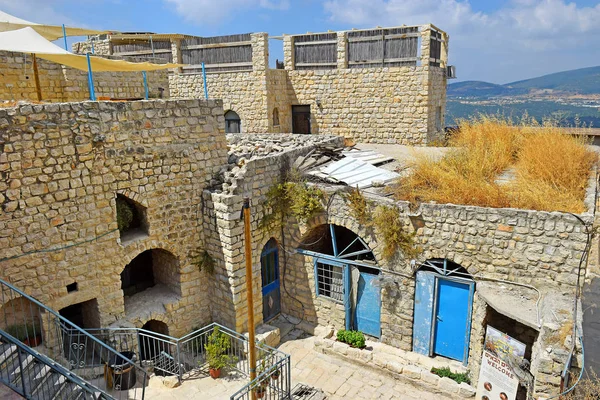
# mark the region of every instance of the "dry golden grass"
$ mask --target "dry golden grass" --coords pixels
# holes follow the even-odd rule
[[[505,120],[488,117],[481,117],[474,120],[463,122],[459,133],[450,140],[450,146],[454,147],[440,161],[419,157],[412,166],[412,174],[400,180],[397,192],[398,197],[412,202],[433,201],[440,203],[448,203],[495,207],[514,207],[540,210],[582,212],[585,193],[591,168],[596,160],[596,155],[586,147],[583,141],[570,135],[566,135],[558,128],[547,126],[531,128],[513,125]],[[498,184],[495,179],[511,165],[516,173],[515,181],[508,184]]]

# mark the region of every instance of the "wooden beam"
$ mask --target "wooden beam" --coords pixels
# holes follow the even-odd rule
[[[385,63],[406,62],[417,61],[417,57],[407,57],[405,58],[395,58],[385,59]],[[381,60],[363,60],[359,61],[349,61],[347,62],[351,65],[364,64],[381,64]]]
[[[323,63],[296,63],[295,66],[307,67],[314,66],[329,66],[334,65],[332,66],[337,66],[337,62],[327,62]]]
[[[313,45],[332,44],[337,44],[337,40],[329,40],[325,41],[320,41],[300,42],[294,42],[294,45],[297,46]]]
[[[251,46],[251,41],[244,41],[242,42],[234,42],[216,43],[208,44],[190,45],[182,46],[181,49],[184,50],[205,49],[214,48],[232,47]]]
[[[125,56],[146,55],[152,55],[153,53],[151,49],[146,50],[130,51],[114,53],[114,55],[119,56]],[[155,49],[153,54],[161,54],[170,53],[173,51],[170,49]]]
[[[233,63],[211,64],[205,64],[205,68],[209,69],[210,68],[234,67],[246,67],[248,66],[252,67],[252,62],[243,62],[239,63]],[[197,69],[202,68],[202,64],[196,64],[192,65],[186,65],[181,68],[186,69]]]
[[[40,82],[39,78],[39,74],[36,55],[32,53],[33,65],[34,78],[37,96],[38,101],[42,101],[42,96]]]

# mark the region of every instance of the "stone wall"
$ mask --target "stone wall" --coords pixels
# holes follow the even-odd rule
[[[93,40],[93,52],[92,49],[92,42],[88,40],[80,42],[76,42],[71,45],[71,51],[75,54],[83,54],[90,53],[96,55],[103,55],[105,56],[113,54],[112,45],[110,39],[105,39],[101,40]]]
[[[338,63],[336,68],[325,70],[294,70],[293,53],[293,36],[285,35],[283,40],[285,70],[273,70],[268,68],[268,42],[266,33],[251,34],[253,67],[252,71],[207,73],[208,97],[222,99],[226,110],[233,110],[240,116],[242,133],[292,132],[291,105],[311,105],[311,133],[334,134],[364,142],[424,145],[437,141],[442,137],[446,97],[446,80],[445,71],[448,45],[444,42],[441,67],[429,66],[429,40],[431,25],[424,25],[420,31],[422,37],[421,50],[422,58],[416,66],[380,68],[348,68],[346,47],[347,31],[338,32]],[[172,97],[204,98],[202,73],[184,74],[178,72],[168,77]],[[275,107],[278,111],[280,124],[276,126],[272,122]],[[177,44],[173,43],[172,47],[175,60],[178,54]]]
[[[207,238],[207,249],[216,262],[215,278],[213,320],[228,326],[234,326],[237,331],[247,330],[247,314],[245,276],[243,222],[240,218],[244,197],[248,196],[251,200],[253,285],[255,322],[258,326],[262,321],[262,304],[260,255],[263,248],[270,238],[274,237],[281,246],[282,242],[281,232],[276,231],[270,232],[259,229],[259,223],[265,214],[264,201],[270,186],[282,179],[282,172],[288,169],[290,160],[308,152],[318,143],[330,143],[341,144],[341,138],[333,136],[325,137],[289,135],[289,140],[285,140],[285,135],[253,135],[246,140],[254,142],[253,147],[266,146],[274,140],[285,145],[275,145],[271,154],[254,157],[247,156],[245,150],[238,150],[246,157],[241,166],[230,164],[228,170],[224,174],[224,184],[215,190],[204,190],[204,229]],[[279,253],[280,265],[286,255],[282,248]],[[237,141],[230,137],[230,143],[236,146]],[[230,159],[239,160],[230,155]],[[280,269],[281,274],[287,273]]]
[[[81,71],[38,58],[38,67],[42,100],[49,102],[62,102],[81,101],[89,99],[88,77],[86,71]],[[18,53],[6,52],[0,52],[0,68],[3,72],[0,76],[0,100],[13,101],[25,100],[38,101],[36,90],[31,56]],[[120,98],[143,98],[145,94],[143,80],[141,72],[94,72],[94,84],[97,98],[101,97]],[[164,88],[164,97],[169,98],[169,92],[168,71],[148,71],[147,76],[150,97],[159,97],[159,88]]]
[[[178,100],[180,101],[95,102],[28,105],[0,110],[1,142],[0,179],[0,244],[4,257],[20,256],[14,259],[1,262],[0,276],[55,310],[90,300],[97,300],[101,326],[125,320],[140,328],[149,319],[161,320],[171,326],[170,333],[176,336],[186,333],[192,328],[212,321],[209,295],[212,278],[193,264],[193,252],[203,250],[205,237],[202,222],[202,192],[226,162],[227,153],[221,103],[217,101]],[[158,249],[174,258],[177,271],[166,278],[168,284],[177,285],[179,289],[166,305],[160,297],[151,298],[139,315],[126,315],[120,274],[128,263],[141,253],[152,249]],[[118,192],[146,207],[148,232],[123,242],[117,229],[115,197]],[[76,281],[79,289],[68,294],[66,286]],[[136,295],[148,295],[153,288]]]
[[[222,99],[224,111],[233,110],[238,114],[241,120],[241,131],[245,133],[265,133],[270,132],[267,105],[267,73],[268,45],[266,33],[255,33],[251,35],[253,71],[208,73],[207,80],[208,96],[212,99]],[[172,97],[195,98],[204,98],[204,92],[203,77],[201,73],[175,74],[169,76],[169,84]]]

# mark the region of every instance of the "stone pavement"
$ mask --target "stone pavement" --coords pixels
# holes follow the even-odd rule
[[[278,349],[291,355],[292,363],[292,384],[302,383],[321,389],[327,394],[328,400],[351,399],[382,399],[423,400],[444,399],[443,395],[432,393],[416,387],[406,382],[401,382],[388,375],[366,367],[353,364],[330,355],[319,353],[313,349],[314,337],[301,338],[286,341]]]

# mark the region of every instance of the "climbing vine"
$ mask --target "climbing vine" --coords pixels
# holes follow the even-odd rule
[[[323,191],[313,186],[309,186],[306,182],[298,179],[297,181],[290,180],[279,183],[271,187],[266,195],[265,207],[271,213],[266,213],[260,222],[260,228],[268,230],[281,227],[287,218],[293,217],[299,222],[305,223],[316,215],[324,211],[323,202],[325,197]]]
[[[202,250],[198,249],[199,250],[193,250],[190,252],[190,256],[192,259],[192,264],[198,268],[200,272],[204,271],[212,275],[215,269],[215,261],[211,255],[206,250]]]
[[[373,220],[375,228],[382,237],[383,247],[382,255],[388,261],[392,259],[398,250],[401,250],[407,258],[413,258],[420,253],[421,250],[415,246],[415,232],[406,232],[400,218],[400,214],[398,208],[391,206],[381,205],[376,208],[373,216]]]
[[[352,212],[352,216],[356,219],[361,226],[366,227],[371,227],[373,224],[373,216],[371,211],[371,207],[369,203],[361,192],[358,187],[351,189],[344,197],[349,207]]]
[[[122,233],[128,229],[131,225],[133,221],[134,215],[134,209],[125,199],[121,197],[116,197],[117,220],[118,228],[121,233]]]

